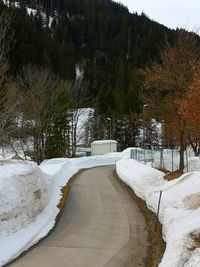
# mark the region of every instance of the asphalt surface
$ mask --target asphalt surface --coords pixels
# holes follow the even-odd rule
[[[147,233],[145,221],[136,204],[130,195],[126,190],[114,177],[114,166],[110,167],[102,167],[81,171],[72,182],[70,191],[64,211],[56,227],[47,238],[46,238],[22,257],[8,266],[17,267],[88,267],[144,267],[148,249]]]

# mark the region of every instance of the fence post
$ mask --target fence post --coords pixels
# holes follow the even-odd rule
[[[189,168],[188,155],[187,146],[186,148],[186,160],[187,168],[187,172],[189,172]]]
[[[160,168],[163,169],[164,169],[164,164],[163,151],[164,151],[163,148],[161,148],[160,153]]]
[[[154,161],[153,154],[153,149],[151,149],[151,163],[152,167],[154,167],[154,163],[153,165]]]
[[[155,230],[157,233],[158,221],[160,209],[161,200],[162,196],[162,189],[160,192],[158,206],[156,218],[156,220]]]

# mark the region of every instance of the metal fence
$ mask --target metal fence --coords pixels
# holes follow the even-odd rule
[[[170,171],[174,171],[178,169],[179,167],[179,151],[176,149],[149,149],[133,148],[135,149],[131,149],[130,156],[131,159],[134,159],[142,163],[156,168],[169,170]],[[185,154],[185,170],[187,171],[189,170],[188,161],[188,155],[189,153],[186,149]]]
[[[151,163],[153,167],[154,159],[154,154],[153,156],[154,151],[150,149],[151,150],[143,149],[132,149],[131,152],[130,158],[133,159],[137,160],[137,161],[145,163],[145,164],[150,163]]]

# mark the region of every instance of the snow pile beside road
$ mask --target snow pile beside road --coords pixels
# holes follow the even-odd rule
[[[23,161],[2,161],[0,164],[0,266],[4,265],[18,256],[36,243],[48,234],[50,230],[54,227],[59,210],[57,206],[59,204],[61,197],[61,188],[66,185],[70,178],[81,169],[90,168],[99,166],[115,164],[115,161],[121,159],[118,155],[106,155],[102,156],[73,159],[54,159],[43,162],[39,167],[34,163]]]
[[[158,204],[159,195],[161,190],[163,191],[159,219],[163,225],[163,236],[166,242],[166,250],[162,261],[159,265],[159,267],[195,267],[200,266],[200,249],[194,249],[200,246],[200,244],[196,244],[191,237],[200,234],[200,173],[196,172],[188,173],[176,180],[168,182],[163,178],[164,174],[158,171],[131,159],[121,159],[117,164],[117,172],[121,179],[131,187],[139,197],[146,201],[147,204],[152,211],[156,212]]]
[[[16,161],[1,161],[0,164],[0,238],[4,237],[18,230],[27,224],[31,222],[40,214],[47,204],[47,200],[48,190],[45,176],[37,166],[36,164],[28,162]]]
[[[49,188],[47,176],[45,175],[35,163],[21,161],[9,160],[7,161],[0,161],[0,266],[4,265],[5,263],[14,258],[26,249],[26,245],[30,240],[35,238],[35,230],[41,229],[41,226],[32,228],[29,225],[36,224],[36,220],[44,211],[47,205],[49,197]]]
[[[117,164],[117,172],[121,179],[132,188],[133,188],[137,195],[141,198],[145,200],[146,200],[146,196],[151,190],[150,188],[154,186],[156,184],[163,184],[164,182],[163,177],[163,173],[155,169],[153,169],[146,165],[144,165],[134,160],[130,159],[121,159]]]

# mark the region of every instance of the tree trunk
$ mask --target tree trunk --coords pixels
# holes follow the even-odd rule
[[[195,143],[191,140],[190,136],[188,136],[188,140],[193,150],[195,156],[199,156],[198,146],[198,142],[195,142]]]
[[[179,152],[180,156],[180,159],[179,168],[182,173],[184,170],[184,148],[181,147]]]
[[[184,170],[184,153],[185,149],[184,136],[184,129],[183,124],[182,126],[180,121],[179,129],[180,149],[179,151],[180,157],[179,169],[182,173]]]
[[[21,146],[24,156],[25,160],[27,160],[27,159],[24,147],[22,139],[20,137],[20,142]]]
[[[39,163],[39,145],[38,138],[34,138],[34,155],[35,153],[34,157],[34,161],[39,165],[40,161]]]
[[[41,162],[44,161],[45,157],[45,143],[44,136],[42,133],[41,140]]]

